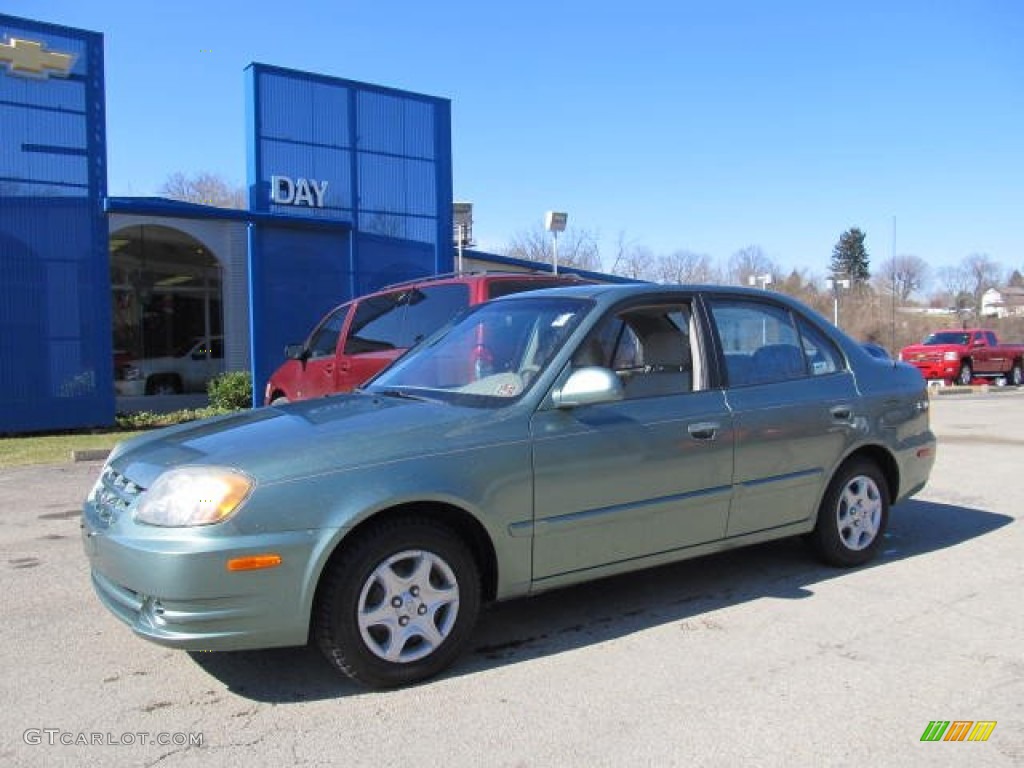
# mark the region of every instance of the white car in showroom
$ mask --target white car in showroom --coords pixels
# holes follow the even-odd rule
[[[205,391],[209,381],[224,371],[224,341],[222,336],[194,339],[190,345],[178,355],[133,360],[123,366],[115,383],[116,393],[121,396],[126,396],[179,394],[185,392]]]

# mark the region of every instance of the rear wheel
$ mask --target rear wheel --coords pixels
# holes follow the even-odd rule
[[[1024,382],[1024,369],[1023,371],[1021,362],[1015,362],[1009,374],[1009,384],[1013,386],[1021,386]]]
[[[334,560],[324,575],[314,617],[314,636],[321,650],[332,664],[354,680],[373,687],[393,687],[423,680],[440,672],[456,658],[470,636],[479,611],[481,589],[478,565],[464,542],[448,528],[427,519],[415,517],[384,521],[361,535]]]
[[[881,545],[888,520],[889,505],[887,484],[878,467],[871,461],[859,459],[845,464],[834,477],[822,501],[811,540],[819,556],[828,564],[845,567],[863,564],[874,557]]]

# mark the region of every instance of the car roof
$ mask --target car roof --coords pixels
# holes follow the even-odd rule
[[[449,273],[422,277],[387,285],[368,294],[372,295],[405,288],[413,288],[418,286],[449,283],[467,283],[512,280],[521,280],[530,281],[535,280],[548,282],[553,281],[564,282],[568,284],[577,283],[586,283],[590,281],[573,273],[555,274],[548,272],[483,271],[479,272]]]
[[[769,296],[788,304],[793,303],[789,296],[775,292],[767,293],[761,289],[727,285],[697,284],[669,284],[647,283],[614,284],[608,283],[587,283],[579,285],[539,289],[525,294],[515,294],[497,299],[501,301],[518,300],[548,296],[572,296],[580,298],[618,300],[633,297],[641,298],[645,296],[656,297],[670,296],[674,294],[689,295],[696,293],[724,295],[738,295],[763,298]]]

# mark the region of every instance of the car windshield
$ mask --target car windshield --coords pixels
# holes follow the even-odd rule
[[[959,332],[951,332],[937,332],[930,335],[924,340],[923,344],[928,346],[937,345],[967,345],[970,334]]]
[[[415,349],[373,380],[366,390],[373,393],[423,397],[486,407],[503,404],[524,395],[548,365],[589,308],[589,302],[565,297],[532,297],[505,300],[479,305]]]

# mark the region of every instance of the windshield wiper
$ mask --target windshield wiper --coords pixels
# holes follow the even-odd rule
[[[427,400],[427,398],[409,393],[403,390],[395,389],[377,389],[373,390],[359,390],[363,394],[367,394],[421,401]]]

